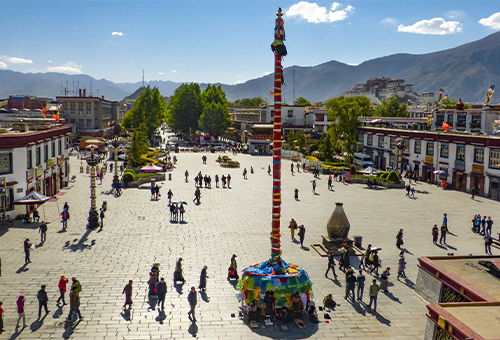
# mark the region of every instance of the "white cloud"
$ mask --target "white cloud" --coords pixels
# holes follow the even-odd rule
[[[466,16],[466,12],[462,10],[451,10],[445,13],[445,14],[447,18],[452,19],[462,19]]]
[[[81,65],[77,65],[76,63],[69,61],[65,63],[65,64],[57,66],[51,66],[46,69],[50,72],[57,72],[71,74],[77,74],[82,73],[81,69]]]
[[[483,18],[479,20],[479,23],[490,28],[494,30],[500,30],[500,12],[497,12],[493,14],[486,18]]]
[[[113,36],[117,36],[121,37],[125,35],[123,32],[117,31],[115,31],[110,34]]]
[[[170,72],[175,73],[178,71],[174,69]]]
[[[462,31],[462,24],[457,21],[447,21],[443,18],[435,18],[431,19],[427,19],[419,21],[411,25],[406,26],[401,24],[397,27],[398,32],[403,32],[419,34],[434,35],[445,35],[458,33]]]
[[[269,72],[265,72],[260,76],[266,76],[273,73],[274,72],[270,71]]]
[[[50,64],[53,62],[50,58],[48,61],[49,65]]]
[[[391,17],[387,17],[380,21],[381,24],[393,26],[397,24],[398,22],[399,21],[395,18]]]
[[[158,75],[162,76],[166,73],[163,72],[158,72]]]
[[[13,57],[5,56],[1,56],[0,59],[1,59],[8,63],[15,64],[33,64],[33,62],[32,60],[20,57]]]
[[[347,19],[349,15],[349,13],[353,12],[355,8],[353,6],[349,5],[342,9],[342,4],[337,2],[333,2],[330,9],[318,5],[317,3],[305,1],[301,1],[297,3],[292,5],[286,12],[286,16],[291,18],[296,17],[304,19],[311,23],[320,23],[341,21]]]
[[[4,62],[0,61],[0,68],[7,68],[7,64]]]

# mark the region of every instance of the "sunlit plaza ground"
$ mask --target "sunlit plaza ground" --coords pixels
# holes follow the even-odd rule
[[[98,206],[105,199],[108,204],[103,231],[87,231],[85,226],[89,207],[89,175],[78,173],[80,160],[71,157],[71,169],[77,180],[54,202],[46,203],[40,214],[50,223],[46,244],[38,248],[39,236],[37,226],[20,224],[0,231],[0,255],[1,261],[0,298],[3,302],[5,330],[0,338],[39,338],[110,339],[115,338],[138,339],[193,338],[212,339],[298,338],[329,339],[343,338],[358,339],[417,339],[423,337],[426,319],[425,302],[414,291],[418,256],[456,254],[484,254],[484,243],[481,237],[470,232],[472,215],[479,213],[498,220],[498,203],[478,196],[475,201],[462,192],[444,191],[434,186],[422,183],[416,184],[416,199],[407,198],[403,189],[368,189],[366,185],[334,183],[334,191],[327,191],[327,176],[318,180],[317,195],[313,194],[311,184],[312,174],[290,173],[290,161],[283,161],[282,249],[284,260],[304,266],[310,275],[317,306],[327,293],[332,293],[339,306],[330,315],[333,319],[324,324],[323,313],[319,313],[321,323],[313,330],[300,330],[292,324],[288,333],[272,326],[252,330],[238,319],[237,292],[226,279],[231,254],[237,254],[239,269],[266,259],[270,256],[271,204],[271,177],[266,172],[272,158],[246,155],[231,156],[242,164],[240,169],[223,169],[215,161],[218,154],[207,154],[207,165],[202,164],[200,153],[180,153],[171,181],[160,182],[162,197],[159,201],[150,201],[149,184],[137,189],[126,189],[120,198],[108,194],[113,177],[108,173],[98,189]],[[363,247],[369,243],[381,248],[382,267],[392,267],[390,295],[379,293],[377,314],[368,313],[364,304],[353,305],[344,299],[345,276],[339,275],[338,283],[324,276],[327,261],[313,250],[310,245],[321,242],[321,235],[326,233],[326,223],[336,203],[341,201],[351,225],[350,235],[363,235]],[[64,326],[69,305],[61,310],[56,307],[57,285],[60,275],[76,276],[82,284],[81,311],[85,318],[73,328]],[[148,305],[147,286],[151,264],[160,263],[161,276],[165,277],[168,285],[164,319]],[[212,175],[232,174],[231,189],[202,189],[200,206],[192,204],[195,188],[191,177],[200,171]],[[207,300],[198,299],[196,326],[188,320],[187,292],[191,286],[198,286],[199,274],[204,265],[208,266]],[[172,189],[175,201],[187,201],[186,224],[170,224],[166,195],[167,189]],[[396,281],[398,250],[395,245],[395,238],[399,228],[404,228],[408,280]],[[432,245],[431,226],[440,224],[445,211],[449,216],[448,224],[451,232],[446,249]],[[50,313],[39,323],[35,322],[38,310],[36,294],[41,284],[47,284]],[[20,333],[14,333],[17,316],[15,302],[19,294],[26,295],[26,314],[28,327]],[[292,218],[306,227],[305,250],[291,241],[287,222]],[[181,292],[172,287],[172,276],[177,257],[183,257],[186,282]],[[129,317],[121,315],[124,298],[121,291],[128,280],[134,280],[133,307]],[[62,233],[58,213],[65,202],[69,203],[71,216],[68,231]],[[36,245],[31,255],[32,263],[20,271],[24,263],[23,240],[29,237]],[[251,166],[256,170],[244,181],[242,171]],[[295,188],[299,189],[300,201],[295,201],[293,194]],[[189,184],[183,180],[186,168],[190,174]],[[368,284],[371,278],[367,276],[366,301]],[[494,222],[493,235],[498,232]]]

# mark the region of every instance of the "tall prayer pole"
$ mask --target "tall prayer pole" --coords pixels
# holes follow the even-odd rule
[[[274,36],[274,40],[271,46],[274,56],[274,111],[273,134],[273,175],[272,218],[271,247],[271,258],[275,261],[280,259],[281,252],[280,245],[280,228],[281,206],[281,155],[282,141],[281,126],[282,122],[281,115],[282,97],[281,93],[283,80],[283,76],[282,57],[287,55],[286,45],[284,45],[285,35],[284,22],[282,18],[282,9],[278,8]]]

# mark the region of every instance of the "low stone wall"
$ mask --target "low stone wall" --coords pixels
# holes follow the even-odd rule
[[[405,187],[404,183],[394,184],[396,183],[389,183],[375,180],[376,182],[375,186],[381,186],[390,189],[402,189]],[[368,179],[364,178],[354,178],[356,177],[352,178],[351,179],[350,183],[355,184],[355,183],[362,184],[366,184],[368,183]]]
[[[152,182],[151,181],[151,179],[155,179],[156,182],[165,181],[165,173],[160,173],[162,174],[157,174],[157,175],[145,178],[140,178],[138,181],[134,182],[129,182],[125,188],[137,188],[143,184]]]

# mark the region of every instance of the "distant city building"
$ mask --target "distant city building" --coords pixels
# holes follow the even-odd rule
[[[39,98],[31,96],[10,95],[7,101],[7,110],[13,110],[11,109],[22,110],[35,110],[39,109],[40,110],[46,107],[48,103],[49,103],[53,100],[49,98]]]
[[[26,213],[26,206],[15,206],[13,202],[33,191],[48,196],[53,196],[69,183],[69,166],[68,162],[69,152],[68,144],[71,132],[70,126],[53,119],[45,118],[13,117],[9,115],[2,115],[0,122],[0,182],[5,183],[6,189],[0,196],[0,213],[4,207],[7,215],[13,218],[20,214]]]
[[[282,130],[285,135],[291,131],[308,130],[312,130],[316,119],[313,113],[309,111],[308,106],[294,105],[282,105],[281,111]],[[274,105],[266,105],[261,108],[261,123],[273,123],[274,117]]]
[[[414,84],[405,83],[405,80],[401,79],[394,79],[382,77],[380,78],[369,79],[366,83],[355,84],[351,89],[344,92],[343,96],[367,96],[373,104],[380,104],[383,99],[395,96],[403,103],[419,104],[424,105],[432,103],[434,100],[434,93],[430,92],[420,94],[414,93]]]
[[[94,136],[104,136],[112,133],[114,124],[119,121],[124,113],[124,110],[120,110],[120,104],[116,101],[105,100],[104,96],[100,97],[86,97],[86,89],[79,89],[79,96],[59,96],[55,98],[62,104],[61,115],[65,118],[67,122],[73,126],[73,131],[79,135]]]

